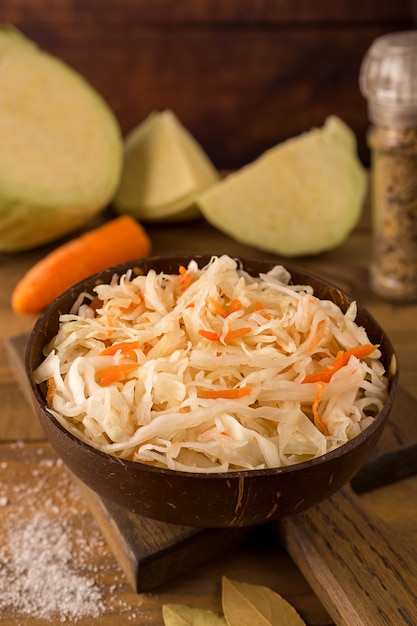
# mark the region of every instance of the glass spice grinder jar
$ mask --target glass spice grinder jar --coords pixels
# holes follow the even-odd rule
[[[417,301],[417,30],[389,34],[377,38],[370,47],[361,65],[359,81],[362,94],[367,98],[370,127],[368,131],[368,144],[371,154],[371,206],[373,226],[373,249],[370,276],[371,287],[375,293],[392,301]]]

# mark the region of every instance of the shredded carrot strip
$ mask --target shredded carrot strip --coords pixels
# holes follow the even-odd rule
[[[106,334],[109,339],[114,333],[115,332],[113,326],[114,326],[114,322],[112,317],[108,315],[106,317],[106,325],[107,327]]]
[[[191,273],[183,266],[179,266],[179,273],[181,282],[184,289],[185,290],[191,285],[192,281],[192,277]]]
[[[242,328],[232,329],[227,332],[224,338],[224,342],[228,343],[232,340],[243,336],[251,332],[251,327],[240,327]],[[200,329],[199,334],[205,338],[211,341],[220,341],[222,333],[214,331],[204,330],[206,329]]]
[[[120,364],[108,366],[97,370],[95,376],[98,383],[102,386],[107,386],[114,383],[124,380],[134,371],[139,367],[137,363],[123,363],[125,364]]]
[[[131,355],[135,349],[139,347],[139,341],[136,340],[132,341],[115,343],[109,346],[100,352],[98,356],[102,356],[115,355],[119,351],[124,355]]]
[[[241,310],[243,307],[242,303],[239,299],[235,298],[231,300],[229,304],[229,308],[230,312],[235,312]]]
[[[242,337],[243,336],[251,332],[252,329],[249,327],[242,327],[233,330],[233,329],[229,330],[225,337],[225,339],[226,343],[227,343],[236,338]]]
[[[134,310],[144,302],[144,297],[140,291],[138,295],[139,301],[131,300],[130,300],[128,305],[126,306],[121,306],[119,307],[122,312],[126,313],[131,312]]]
[[[319,388],[315,396],[312,406],[313,415],[314,419],[314,423],[319,430],[326,436],[330,434],[327,426],[321,419],[318,412],[318,404],[325,388],[326,382],[317,382]]]
[[[219,341],[221,337],[221,333],[219,332],[211,331],[203,329],[199,329],[199,334],[203,337],[211,341]]]
[[[48,379],[47,384],[47,393],[46,398],[47,406],[50,407],[52,406],[52,401],[56,388],[55,380],[52,376]]]
[[[226,317],[230,314],[229,313],[225,307],[219,302],[214,298],[210,297],[208,299],[209,302],[216,310],[222,317]]]
[[[376,348],[376,346],[371,344],[364,344],[366,345],[361,345],[346,351],[339,351],[336,356],[331,366],[330,366],[325,369],[308,375],[303,379],[302,383],[329,382],[334,374],[348,363],[351,356],[354,356],[359,359],[364,359],[371,354]]]
[[[127,306],[120,306],[119,308],[121,312],[125,313],[130,312],[136,308],[136,304],[132,301],[131,300]]]
[[[270,319],[270,315],[267,310],[266,312],[265,306],[260,302],[258,301],[255,301],[253,307],[254,305],[254,310],[255,312],[259,312],[265,319]]]
[[[229,389],[225,389],[211,390],[203,389],[199,391],[199,397],[207,399],[216,399],[220,398],[225,399],[238,399],[244,397],[248,395],[252,392],[252,388],[248,386],[242,387]]]

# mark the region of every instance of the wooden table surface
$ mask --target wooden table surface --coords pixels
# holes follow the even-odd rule
[[[309,626],[328,625],[334,623],[289,556],[276,540],[264,534],[257,533],[238,547],[150,593],[136,594],[129,585],[115,558],[105,542],[97,541],[97,553],[92,556],[98,567],[94,569],[105,604],[96,617],[83,616],[77,624],[162,624],[162,606],[166,603],[181,603],[217,611],[221,610],[221,578],[225,575],[233,579],[269,586],[294,605]],[[204,253],[258,256],[298,266],[317,273],[342,287],[369,309],[389,335],[396,349],[400,366],[400,385],[417,397],[417,304],[407,305],[392,304],[379,298],[370,291],[368,281],[371,241],[370,221],[365,209],[362,221],[344,244],[337,249],[315,257],[287,260],[243,246],[215,230],[203,220],[179,225],[155,225],[146,227],[153,241],[153,254],[182,253]],[[4,340],[0,345],[0,457],[0,466],[6,469],[9,462],[24,463],[25,446],[16,445],[20,440],[42,446],[44,436],[20,387],[9,361]],[[382,517],[395,533],[415,548],[417,544],[417,475],[364,495],[360,497],[373,512]],[[30,252],[0,257],[0,332],[2,340],[30,331],[35,321],[35,316],[18,316],[10,308],[10,297],[14,285],[27,269],[49,249],[45,248]],[[5,623],[27,625],[52,623],[36,614],[23,615],[16,609],[2,608],[0,620]],[[13,505],[13,498],[8,501],[17,474],[2,471],[0,487],[0,503]],[[26,514],[24,505],[15,508],[16,516],[32,515],[35,506],[49,512],[41,497],[38,502],[28,502]],[[70,523],[74,515],[74,508],[61,501],[58,505]],[[0,546],[7,540],[5,525],[6,516],[0,514]],[[97,534],[92,518],[87,525],[89,532]],[[41,447],[39,455],[51,453]],[[0,591],[0,604],[5,602]],[[65,469],[56,464],[62,474]]]

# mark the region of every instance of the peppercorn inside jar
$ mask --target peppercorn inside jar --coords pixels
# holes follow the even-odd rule
[[[360,80],[362,92],[368,99],[368,108],[371,126],[368,132],[368,142],[371,152],[371,200],[373,231],[373,250],[370,277],[371,288],[379,295],[393,301],[417,301],[417,30],[379,37],[372,45],[362,64]]]
[[[372,187],[371,191],[373,211],[373,259],[370,270],[371,284],[375,292],[384,297],[395,300],[411,301],[417,299],[417,128],[397,129],[388,129],[374,126],[369,132],[368,139],[372,152]]]

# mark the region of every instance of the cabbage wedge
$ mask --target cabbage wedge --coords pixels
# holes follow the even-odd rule
[[[125,142],[124,164],[122,178],[113,203],[119,213],[128,213],[143,221],[181,221],[195,218],[201,214],[195,204],[195,196],[219,179],[219,174],[207,155],[195,139],[181,123],[171,110],[153,112],[127,135]]]
[[[366,173],[356,153],[356,139],[349,127],[339,118],[333,116],[328,118],[322,128],[317,128],[279,144],[267,151],[256,160],[211,187],[198,196],[197,203],[205,218],[216,227],[240,242],[287,257],[317,254],[336,247],[342,243],[357,223],[361,215],[366,186]]]

